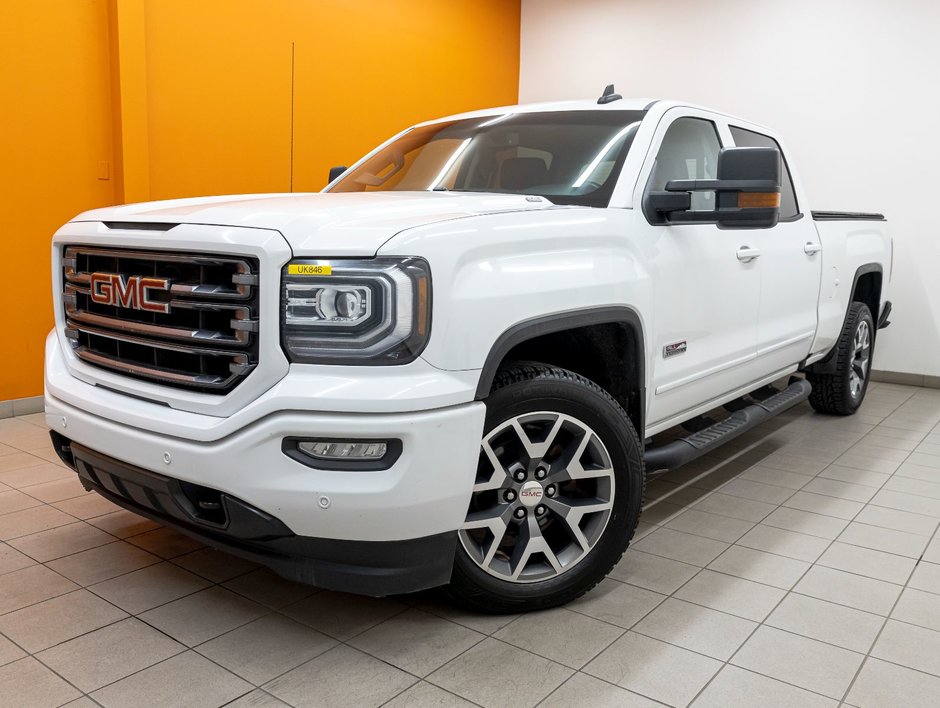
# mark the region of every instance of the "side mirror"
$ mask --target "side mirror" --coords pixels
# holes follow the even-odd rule
[[[672,180],[666,183],[664,191],[649,192],[644,200],[644,209],[655,223],[715,223],[721,228],[769,228],[775,226],[779,218],[780,196],[780,151],[774,148],[725,148],[719,152],[716,180]],[[715,211],[691,211],[691,193],[697,191],[715,191]]]
[[[328,183],[332,182],[344,173],[348,168],[345,166],[335,166],[330,168],[329,173],[329,178]]]

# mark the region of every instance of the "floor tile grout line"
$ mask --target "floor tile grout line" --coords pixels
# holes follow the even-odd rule
[[[203,646],[213,641],[262,619],[279,613],[275,609],[267,608],[268,612],[262,615],[230,629],[218,635],[191,647],[187,646],[187,650],[191,651],[239,678],[246,682],[254,688],[251,690],[265,690],[261,687],[268,684],[302,665],[319,657],[330,651],[339,645],[339,641],[322,632],[317,633],[334,640],[338,643],[328,647],[314,656],[292,668],[284,671],[271,678],[266,680],[261,684],[256,683],[237,673],[234,669],[227,667],[205,654],[199,651],[199,647]],[[182,644],[178,639],[174,640]]]
[[[927,534],[912,532],[871,523],[864,521],[853,520],[850,524],[856,524],[867,528],[876,529],[903,534],[925,539],[929,542],[933,536],[933,533]],[[928,519],[933,517],[924,517]],[[895,554],[899,556],[903,554]],[[842,542],[849,543],[847,541]],[[884,551],[890,553],[890,551]],[[920,556],[911,556],[916,557]]]
[[[82,691],[83,695],[87,696],[91,699],[91,694],[115,684],[125,679],[138,674],[154,666],[156,666],[184,653],[189,649],[183,644],[176,639],[172,640],[182,648],[174,653],[152,664],[132,672],[113,681],[111,681],[101,686],[96,687],[88,692]],[[34,658],[52,671],[56,671],[40,657],[37,655],[33,655]]]
[[[209,546],[204,546],[201,548],[194,549],[169,558],[165,558],[149,551],[135,544],[129,544],[159,559],[157,562],[136,568],[95,582],[89,585],[81,585],[76,581],[63,575],[68,580],[82,587],[89,588],[94,585],[112,580],[136,572],[145,568],[157,565],[161,562],[171,563],[177,567],[187,571],[205,579],[211,582],[215,582],[210,579],[188,570],[189,569],[172,562],[175,560],[206,549]],[[81,550],[44,561],[39,561],[30,556],[25,552],[20,550],[6,542],[0,541],[0,543],[4,543],[14,550],[26,556],[34,561],[33,565],[39,565],[45,566],[50,570],[57,572],[52,568],[48,568],[48,563],[71,557],[85,552],[101,548],[108,545],[112,544],[116,541],[125,541],[130,543],[128,539],[150,532],[146,531],[139,534],[135,534],[125,538],[114,536],[114,541],[109,541],[106,543]],[[4,573],[0,573],[0,577],[32,567],[32,565],[26,567]],[[228,582],[228,581],[252,571],[250,570],[225,580],[224,582]],[[114,535],[102,529],[98,529],[103,532],[113,536]],[[46,531],[53,530],[55,529],[46,529]],[[10,539],[14,541],[18,539]],[[53,527],[56,528],[63,528],[61,527]],[[22,536],[17,538],[23,538]],[[63,574],[59,573],[57,574],[61,575]],[[1,615],[7,613],[2,613]]]
[[[777,528],[781,530],[804,535],[825,540],[830,540],[834,542],[837,542],[856,547],[879,552],[910,560],[914,558],[913,556],[907,556],[896,552],[883,550],[884,549],[873,548],[848,541],[842,539],[841,536],[845,529],[834,539],[828,539],[825,537],[818,536],[799,531],[774,526],[773,528]],[[889,531],[896,531],[900,533],[907,533],[922,537],[926,537],[922,534],[916,534],[912,532],[908,532],[883,526],[879,526],[874,524],[868,524],[864,522],[856,520],[857,515],[851,519],[842,519],[839,517],[834,517],[817,513],[817,515],[848,522],[846,528],[853,523]],[[688,531],[684,531],[665,526],[660,526],[660,528],[669,528],[669,530],[685,534],[716,541],[723,542],[718,539],[712,539],[711,537],[703,536]],[[768,551],[764,549],[753,548],[752,550],[757,550],[781,557],[796,560],[803,560],[803,562],[809,562],[802,559],[796,558],[772,551]],[[765,516],[762,520],[754,523],[754,527],[762,525],[772,526],[772,525],[764,523],[767,517]],[[672,560],[678,560],[676,559],[654,553],[650,551],[642,551],[647,553]],[[863,508],[857,513],[861,513],[866,506],[879,506],[870,502],[863,503]],[[783,501],[777,508],[793,508],[782,506],[787,502]],[[737,545],[740,538],[730,544],[732,545]],[[917,515],[927,518],[934,518],[927,515]],[[817,560],[810,563],[815,564],[818,562],[818,557]],[[891,509],[897,511],[905,511],[903,510]],[[880,508],[890,508],[888,507],[877,507]],[[735,517],[724,517],[727,518],[737,518]],[[750,532],[750,530],[744,534],[745,535]],[[714,513],[712,512],[703,512],[706,513]],[[805,512],[808,513],[816,513],[814,512]],[[914,512],[906,512],[909,513],[916,513]],[[744,521],[746,520],[738,519]]]
[[[576,677],[580,675],[596,680],[628,693],[639,696],[651,701],[655,704],[669,708],[668,704],[631,689],[627,689],[623,687],[599,677],[578,670],[560,684],[541,700],[534,704],[533,708],[539,708],[557,692]]]
[[[786,599],[792,593],[794,588],[803,580],[810,569],[816,566],[816,562],[813,562],[803,571],[798,579],[791,585],[790,589],[787,589],[775,605],[762,619],[743,642],[739,645],[737,650],[725,661],[721,669],[712,676],[693,698],[690,704],[695,702],[704,692],[712,682],[716,676],[722,672],[727,665],[732,664],[735,657],[757,632],[763,626],[771,627],[771,625],[766,625],[765,623],[777,610]],[[820,558],[829,550],[836,541],[834,538],[827,545],[819,557]],[[862,507],[849,522],[849,523],[860,514],[864,508],[864,504]],[[794,496],[792,494],[789,498],[781,503],[778,508]],[[803,637],[805,638],[814,641],[814,639],[810,637]],[[790,633],[799,636],[804,636],[797,633]],[[804,687],[798,687],[807,690],[811,690]],[[865,662],[864,658],[859,666]],[[741,668],[745,667],[737,667]],[[767,677],[771,678],[775,677]]]
[[[112,537],[113,540],[109,540],[97,545],[71,552],[63,555],[41,560],[29,554],[30,553],[10,544],[6,543],[9,547],[28,557],[36,563],[44,565],[48,563],[77,555],[81,553],[99,548],[113,543],[116,541],[124,540],[114,536],[84,521],[87,525],[100,531]],[[48,531],[52,531],[74,525],[73,522],[62,526],[50,528],[32,535],[37,535]],[[18,540],[27,536],[22,536],[11,540]],[[4,573],[0,575],[6,575]]]
[[[222,665],[198,651],[198,647],[202,646],[220,637],[235,631],[263,618],[276,614],[315,631],[337,642],[337,644],[326,649],[322,652],[304,662],[273,677],[264,682],[264,686],[287,673],[315,659],[340,645],[345,645],[352,649],[365,654],[384,663],[388,663],[381,659],[349,645],[343,640],[341,640],[306,624],[287,615],[282,612],[285,607],[277,608],[273,608],[260,603],[258,603],[235,591],[225,587],[222,583],[230,581],[256,571],[256,567],[242,573],[227,579],[221,582],[212,581],[207,578],[203,578],[211,583],[210,587],[203,588],[183,596],[146,610],[141,613],[148,612],[152,609],[156,609],[157,607],[161,607],[176,601],[177,600],[182,599],[215,587],[219,587],[239,595],[257,604],[267,610],[259,616],[240,624],[225,631],[198,644],[191,647],[187,645],[180,640],[174,637],[155,625],[150,624],[147,620],[143,619],[137,614],[131,614],[130,616],[136,619],[164,635],[176,643],[183,647],[183,652],[178,652],[167,658],[138,671],[123,677],[112,683],[116,683],[116,682],[152,667],[164,662],[186,651],[193,651],[228,672],[247,682],[257,689],[264,690],[261,686],[254,683],[243,676],[241,676],[234,671]],[[396,613],[368,628],[363,630],[363,632],[367,631],[400,614],[408,610],[409,606],[406,605],[400,612]],[[316,590],[306,597],[296,601],[299,602],[323,591],[321,590]],[[203,549],[198,549],[191,552],[195,553]],[[362,633],[361,632],[348,639],[351,639]],[[97,691],[106,686],[103,686],[95,689]],[[403,671],[405,671],[397,667],[392,667]],[[406,671],[406,673],[411,673]]]
[[[805,692],[825,698],[830,701],[836,702],[839,700],[820,692],[778,677],[772,676],[756,669],[745,667],[732,663],[729,659],[699,692],[688,705],[690,706],[697,701],[716,677],[729,666],[736,669],[754,674],[775,682],[783,684],[799,690]]]
[[[705,683],[692,698],[687,705],[691,705],[704,693],[714,680],[725,668],[730,662],[738,651],[746,644],[762,624],[762,620],[761,622],[756,624],[752,630],[739,646],[737,650],[726,660],[722,661],[721,666]],[[695,579],[699,575],[707,568],[703,568],[688,580],[670,594],[670,598],[674,597],[683,587],[685,587]],[[786,596],[787,595],[786,591],[781,598],[770,611],[765,615],[765,619],[771,615],[776,609]],[[763,518],[766,518],[770,514],[766,514]],[[710,572],[722,572],[713,570]],[[780,504],[776,507],[779,508]],[[732,577],[737,577],[735,576],[729,576]],[[752,582],[757,582],[755,581],[749,581]],[[683,599],[681,598],[675,598],[678,599]],[[807,570],[808,573],[808,567]]]
[[[38,657],[31,653],[8,637],[5,637],[19,648],[27,653],[27,656],[23,657],[17,661],[29,658],[32,659],[77,691],[78,691],[81,697],[86,695],[86,693],[72,682],[53,668],[54,667],[49,666]],[[78,700],[77,698],[71,700]]]
[[[760,502],[774,507],[771,511],[767,512],[759,521],[755,522],[755,526],[761,524],[764,520],[796,495],[800,490],[793,490],[791,494],[787,498],[782,500],[779,504],[775,505],[768,502]],[[719,558],[727,552],[734,544],[729,544],[722,552],[708,563],[705,567],[707,567],[713,563]],[[724,484],[712,493],[720,493],[720,490],[726,485],[738,479],[738,476],[724,483]],[[781,557],[787,557],[777,553],[768,552]],[[672,529],[670,529],[678,533],[687,533]],[[748,501],[761,501],[759,500],[752,500],[752,499]],[[686,534],[689,535],[695,536],[695,534]],[[678,560],[674,558],[670,560]],[[733,494],[728,496],[734,496]],[[735,498],[741,498],[740,496]],[[652,555],[658,555],[657,553]]]
[[[934,679],[940,679],[939,675],[934,673],[902,664],[892,660],[876,656],[866,656],[866,662],[870,659],[888,664]],[[924,629],[930,629],[928,628],[920,627]],[[911,625],[915,627],[919,625]],[[854,704],[846,704],[850,706]]]
[[[840,706],[845,703],[863,668],[871,657],[871,654],[892,617],[891,617],[896,609],[909,585],[910,581],[923,558],[923,552],[911,570],[900,592],[896,598],[889,613],[884,619],[874,640],[869,647],[862,662],[858,668],[844,693],[840,702]],[[938,538],[939,525],[928,544]],[[904,667],[909,669],[914,667]],[[930,628],[921,627],[925,629]]]
[[[712,610],[719,613],[735,618],[742,619],[754,622],[758,620],[756,620],[724,610],[704,605],[691,599],[676,597],[676,594],[704,571],[706,571],[729,578],[742,581],[763,587],[771,590],[780,591],[787,593],[786,589],[760,582],[732,575],[725,572],[705,567],[706,568],[698,568],[698,571],[686,581],[681,584],[673,593],[665,596],[663,601],[658,604],[660,604],[668,599],[674,599],[706,609]],[[627,585],[628,585],[652,592],[656,592],[642,586],[636,585],[623,581],[615,581]],[[645,619],[649,612],[644,615],[642,619]],[[634,625],[633,625],[627,630],[629,631]]]
[[[105,602],[121,612],[125,613],[126,616],[96,628],[49,646],[35,652],[30,652],[18,644],[22,650],[26,652],[31,656],[63,644],[86,635],[130,618],[135,618],[161,632],[163,631],[140,618],[140,615],[150,611],[167,605],[178,600],[181,600],[196,594],[213,588],[218,587],[238,595],[272,611],[261,616],[265,616],[276,610],[260,603],[256,602],[238,592],[225,587],[222,583],[241,577],[258,569],[251,569],[220,582],[216,582],[185,569],[180,566],[175,566],[191,573],[197,577],[210,583],[210,585],[148,608],[138,613],[129,612],[116,604],[107,598],[95,592],[92,588],[96,585],[123,577],[148,568],[156,566],[163,562],[172,564],[170,559],[163,559],[159,562],[140,567],[122,574],[107,578],[91,585],[82,585],[64,576],[66,580],[78,586],[75,588],[45,599],[10,611],[6,613],[0,614],[0,617],[7,616],[19,611],[35,607],[46,602],[60,598],[72,593],[78,592],[83,590],[92,594],[97,598]],[[12,642],[12,638],[0,631],[0,635],[4,636]],[[45,566],[44,562],[35,564]],[[181,644],[183,643],[172,637],[170,637]],[[197,549],[191,552],[194,553],[201,549]],[[58,572],[50,568],[48,569],[53,572]]]
[[[546,660],[571,672],[571,674],[562,681],[562,684],[578,673],[578,670],[549,658],[538,654],[530,650],[520,648],[502,639],[496,637],[491,634],[485,637],[471,647],[469,647],[456,656],[446,662],[429,673],[424,680],[430,679],[432,675],[441,669],[455,662],[472,649],[488,639],[498,642],[514,649],[524,651],[538,657]],[[445,688],[429,680],[427,682],[440,688]]]
[[[260,692],[270,697],[275,700],[285,704],[286,705],[292,705],[283,701],[267,691],[259,687],[255,687],[254,689],[232,699],[221,705],[220,708],[226,708],[232,705],[237,701],[256,692]]]
[[[145,620],[141,619],[139,615],[159,607],[162,607],[176,601],[203,591],[211,589],[213,587],[221,587],[220,583],[213,583],[209,587],[203,588],[166,602],[146,609],[139,613],[129,612],[105,597],[91,590],[91,586],[80,586],[74,590],[70,590],[59,595],[56,595],[46,600],[28,605],[19,609],[26,609],[40,605],[44,602],[57,599],[69,594],[82,591],[83,590],[90,593],[100,600],[110,605],[119,611],[124,613],[125,616],[96,628],[87,631],[70,638],[43,648],[35,652],[30,652],[31,656],[66,643],[97,631],[131,618],[137,619],[160,632],[164,634],[167,634],[157,627],[155,627]],[[154,563],[149,566],[145,566],[124,574],[125,575],[129,575],[145,568],[148,568],[158,564]],[[169,637],[174,641],[185,646],[187,646],[174,637]],[[13,612],[19,612],[19,610],[14,610],[5,614],[13,614]],[[108,582],[108,580],[112,580],[115,578],[109,578],[100,582]],[[116,578],[123,577],[119,575],[114,577]],[[4,634],[9,639],[10,637]]]
[[[476,643],[471,647],[469,647],[454,657],[432,671],[422,680],[428,680],[435,673],[445,667],[455,662],[472,649],[488,639],[492,639],[492,640],[510,647],[515,650],[520,650],[534,655],[572,672],[562,683],[562,684],[580,671],[578,670],[554,660],[527,649],[524,649],[504,640],[489,634],[490,635],[485,635],[483,639]],[[444,687],[430,681],[427,682],[442,688]],[[507,626],[513,622],[511,622],[504,626]]]
[[[627,633],[632,630],[592,616],[581,613],[566,607],[561,608],[602,623],[620,632],[617,636],[601,648],[579,667],[573,667],[558,660],[539,653],[538,651],[517,645],[507,639],[490,635],[499,640],[516,648],[530,653],[574,671],[579,672],[604,651],[610,647]],[[525,618],[525,614],[515,619],[496,632],[502,631],[516,622]],[[655,608],[650,610],[651,613]]]
[[[758,630],[762,626],[764,626],[764,621],[771,616],[790,593],[790,591],[784,591],[784,593],[780,599],[766,615],[763,620],[758,621],[750,620],[749,621],[755,622],[755,626],[745,639],[740,644],[736,650],[732,654],[729,658],[721,662],[722,666],[712,676],[701,688],[687,705],[692,705],[704,692],[714,680],[728,665],[763,676],[769,679],[777,681],[819,695],[824,695],[807,688],[793,684],[785,680],[766,675],[753,669],[738,666],[731,663],[734,657]],[[696,576],[694,576],[673,593],[670,597],[673,597],[679,590],[690,582]],[[814,566],[810,565],[800,578],[800,579]],[[794,585],[795,586],[799,581],[798,579]],[[714,610],[720,612],[724,612],[721,610]],[[782,590],[781,588],[773,588],[775,589]],[[728,576],[732,578],[737,576]],[[766,586],[770,588],[775,586]],[[686,649],[688,651],[692,651],[694,650]],[[675,598],[680,600],[683,598]],[[707,608],[711,610],[715,608]],[[795,635],[799,637],[803,635]],[[714,572],[721,572],[719,571],[711,571]],[[758,582],[756,581],[748,581],[751,582]]]
[[[354,651],[362,654],[387,665],[398,671],[404,672],[417,680],[407,687],[396,696],[410,689],[419,682],[424,681],[433,673],[439,669],[455,660],[488,638],[492,638],[492,636],[482,632],[471,630],[481,635],[481,638],[452,658],[428,673],[427,677],[421,677],[380,657],[374,655],[348,643],[352,640],[408,611],[410,609],[414,609],[436,617],[442,620],[462,627],[465,629],[470,629],[448,619],[420,609],[412,605],[406,604],[403,608],[389,616],[363,629],[359,632],[344,639],[338,638],[290,616],[285,614],[283,611],[286,607],[274,610],[274,612],[283,616],[328,637],[337,643],[319,654],[267,680],[257,688],[267,691],[262,687],[268,685],[285,675],[300,668],[340,646],[344,646]],[[307,597],[297,601],[301,602]],[[439,689],[444,687],[437,686]],[[393,697],[388,700],[393,700]]]
[[[755,629],[751,636],[761,627],[766,626],[770,627],[773,625],[765,625],[766,620],[770,618],[773,614],[785,600],[793,591],[793,590],[803,579],[812,567],[816,566],[816,562],[814,562],[802,573],[800,577],[793,585],[790,590],[787,591],[770,613],[767,614],[761,622],[758,628]],[[820,556],[821,559],[825,554],[837,541],[837,539],[833,539],[827,546],[826,548]],[[730,663],[745,644],[749,641],[750,637],[741,644],[735,654],[729,659],[728,663]],[[861,509],[849,520],[849,523],[852,523],[865,508],[865,504],[863,504]],[[848,687],[843,695],[843,700],[847,695],[849,690],[851,690],[851,687],[854,682],[854,676]],[[863,666],[866,660],[867,659],[863,658],[859,666],[860,671],[862,664]],[[814,641],[821,641],[815,639],[811,637],[804,637],[807,639]],[[886,484],[888,480],[885,480],[879,490],[883,488],[884,484]],[[873,640],[872,647],[877,641],[877,635],[874,641]],[[902,587],[901,593],[898,594],[898,599],[900,598],[900,594],[904,592]],[[797,633],[792,633],[790,634],[794,634],[797,636],[804,636]],[[910,572],[913,573],[913,568]],[[887,621],[887,617],[885,623],[885,625]],[[869,577],[867,576],[861,576],[864,577]],[[897,598],[895,602],[897,602]],[[869,652],[871,648],[870,646]],[[880,631],[879,634],[880,637]]]
[[[131,615],[120,620],[121,621],[132,618],[137,620],[152,629],[163,635],[182,648],[182,649],[154,663],[130,673],[120,678],[93,689],[92,693],[101,690],[156,666],[166,662],[189,651],[196,653],[212,663],[218,666],[227,672],[250,684],[254,688],[260,688],[258,686],[244,677],[237,674],[233,671],[223,666],[217,662],[195,650],[196,647],[207,642],[205,642],[191,647],[179,639],[171,635],[162,629],[151,624],[137,615]],[[224,634],[244,626],[258,619],[273,614],[274,611],[267,608],[269,611],[259,616],[237,626],[223,633]],[[43,661],[38,657],[34,657],[38,660]],[[204,591],[211,588],[203,588]],[[90,634],[91,632],[85,633]],[[206,641],[211,641],[211,639]]]
[[[381,704],[380,708],[388,705],[397,698],[410,690],[423,683],[454,696],[460,700],[471,704],[480,708],[485,708],[482,704],[460,695],[444,687],[430,682],[423,678],[396,694]],[[562,685],[570,679],[569,677]]]
[[[833,599],[818,597],[799,590],[795,588],[788,593],[802,597],[828,603],[840,607],[853,610],[883,618],[888,616],[880,612],[875,612],[869,609],[863,609],[859,607],[843,603]],[[867,576],[861,576],[853,573],[857,577],[867,578]],[[896,584],[890,583],[900,588],[901,586]],[[881,582],[888,582],[886,581],[878,581]]]
[[[581,674],[590,678],[595,679],[624,690],[661,705],[669,706],[670,705],[641,691],[636,689],[627,689],[624,687],[606,680],[598,676],[581,671],[577,671],[574,675]],[[565,681],[570,680],[571,677]]]

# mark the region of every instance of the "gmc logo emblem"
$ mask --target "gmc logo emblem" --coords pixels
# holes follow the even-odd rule
[[[151,290],[167,291],[170,287],[170,281],[165,279],[139,276],[130,276],[126,278],[122,274],[102,273],[92,273],[90,280],[90,293],[92,301],[99,304],[166,314],[169,310],[169,303],[155,300],[151,298]]]
[[[520,492],[520,497],[531,498],[540,498],[544,495],[541,489],[525,489]]]

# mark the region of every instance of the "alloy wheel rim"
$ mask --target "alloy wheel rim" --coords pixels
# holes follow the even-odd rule
[[[855,400],[860,397],[868,374],[871,346],[871,334],[869,324],[865,321],[861,321],[856,330],[853,342],[853,350],[850,374],[850,393]]]
[[[585,423],[572,416],[552,411],[540,411],[520,415],[503,422],[487,434],[482,441],[477,474],[466,520],[459,533],[461,543],[470,558],[489,575],[515,583],[530,583],[554,578],[568,571],[584,559],[602,537],[612,512],[615,489],[615,478],[610,455],[600,437]]]

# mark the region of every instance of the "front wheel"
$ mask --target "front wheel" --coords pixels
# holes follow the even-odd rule
[[[873,318],[868,306],[860,302],[852,302],[834,354],[836,358],[836,368],[834,374],[806,374],[813,390],[808,401],[817,412],[838,415],[850,415],[856,412],[864,399],[869,381],[874,338],[874,327]]]
[[[448,591],[457,601],[478,611],[513,612],[542,609],[562,604],[582,595],[603,579],[621,557],[634,533],[641,509],[644,478],[641,445],[630,419],[616,401],[596,384],[572,372],[540,364],[522,364],[499,373],[487,402],[487,415],[475,483],[465,523],[461,529],[454,570]]]

